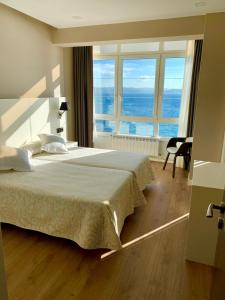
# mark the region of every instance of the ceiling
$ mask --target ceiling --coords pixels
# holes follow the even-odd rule
[[[225,0],[18,0],[0,0],[0,2],[28,15],[33,17],[55,27],[60,28],[81,26],[107,24],[135,21],[148,20],[179,17],[199,15],[211,12],[225,11]]]

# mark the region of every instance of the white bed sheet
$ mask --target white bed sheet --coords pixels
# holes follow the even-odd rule
[[[69,149],[69,153],[61,154],[49,154],[44,152],[34,157],[41,160],[60,161],[66,163],[79,165],[83,165],[93,167],[107,168],[127,171],[131,172],[134,176],[140,189],[140,190],[144,190],[147,184],[151,183],[154,177],[149,158],[146,154],[135,153],[125,152],[113,150],[92,148],[81,148],[71,147]]]
[[[35,159],[33,159],[34,172],[21,172],[5,171],[0,173],[0,222],[10,223],[23,228],[39,231],[53,236],[66,238],[74,241],[82,247],[88,249],[102,248],[117,249],[121,247],[120,234],[126,217],[134,212],[134,207],[144,204],[145,200],[136,183],[132,174],[128,172],[102,168],[89,167]]]

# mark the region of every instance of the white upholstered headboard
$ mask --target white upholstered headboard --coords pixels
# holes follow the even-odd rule
[[[60,120],[58,114],[59,107],[61,102],[66,100],[61,96],[60,98],[38,98],[0,99],[0,144],[11,146],[18,147],[26,143],[37,139],[37,135],[40,133],[51,133],[56,134],[56,128],[63,127],[64,131],[60,134],[66,138],[67,134],[66,114],[65,112]]]

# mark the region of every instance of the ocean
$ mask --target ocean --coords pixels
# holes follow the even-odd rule
[[[122,105],[122,115],[126,116],[149,117],[153,117],[154,111],[154,93],[151,89],[123,88]],[[112,115],[114,112],[114,88],[94,88],[95,108],[95,114],[107,114]],[[162,101],[161,117],[166,118],[178,118],[179,116],[182,90],[165,90]],[[121,121],[120,126],[120,134],[127,134],[145,136],[153,136],[153,124],[149,122],[131,122]],[[161,123],[159,126],[159,136],[166,137],[177,136],[178,130],[178,124],[169,124]],[[106,120],[96,120],[96,125],[97,131],[106,132],[114,132],[115,128],[115,122]]]

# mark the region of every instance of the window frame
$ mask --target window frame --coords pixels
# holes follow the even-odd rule
[[[94,106],[94,130],[97,135],[127,135],[120,133],[120,121],[135,122],[148,122],[153,123],[153,136],[138,136],[145,138],[155,138],[164,140],[171,137],[159,137],[159,124],[177,124],[179,129],[181,120],[180,119],[183,104],[183,93],[184,89],[185,73],[187,58],[187,50],[171,50],[163,51],[163,42],[160,42],[159,49],[158,51],[132,52],[120,52],[120,45],[118,45],[116,53],[104,53],[104,55],[100,53],[93,54],[93,60],[102,60],[111,59],[115,60],[114,99],[114,112],[112,115],[102,114],[96,114]],[[122,116],[122,92],[123,76],[122,63],[123,59],[156,59],[155,87],[154,104],[154,110],[153,117],[127,116]],[[183,79],[182,91],[181,104],[179,118],[165,118],[161,117],[164,86],[165,62],[166,58],[174,58],[185,57],[184,81]],[[115,132],[112,133],[108,132],[96,132],[95,121],[99,119],[102,120],[108,120],[115,121]],[[133,136],[138,137],[136,135],[127,134],[129,136]]]
[[[95,103],[94,94],[93,96],[94,102],[93,100],[93,105],[94,119],[100,119],[113,120],[115,119],[116,111],[116,105],[117,87],[117,72],[118,64],[116,60],[115,59],[115,56],[104,55],[103,57],[101,54],[101,57],[94,58],[93,60],[111,60],[115,60],[115,72],[114,85],[114,111],[112,115],[108,114],[96,114],[95,111]]]
[[[159,55],[147,55],[149,56],[143,55],[128,55],[121,55],[119,59],[119,84],[118,88],[119,108],[119,113],[121,121],[132,121],[130,122],[137,120],[136,122],[146,122],[147,119],[148,121],[149,122],[154,122],[154,121],[156,114],[156,106],[158,90],[158,83],[157,81],[159,69]],[[122,103],[123,83],[123,72],[122,61],[125,59],[132,59],[130,60],[137,59],[156,59],[156,64],[155,81],[155,85],[154,104],[153,117],[129,116],[122,115]]]
[[[168,118],[162,117],[162,106],[164,89],[165,73],[165,62],[167,58],[185,58],[184,77],[185,80],[185,71],[187,59],[186,54],[185,52],[185,56],[183,53],[175,53],[175,50],[174,52],[169,54],[167,53],[162,53],[161,56],[160,69],[159,86],[158,105],[158,112],[157,110],[158,121],[157,119],[158,124],[178,124],[178,128],[180,125],[180,119],[183,103],[183,97],[184,85],[184,81],[183,79],[182,88],[182,92],[180,110],[179,117],[177,118]]]

